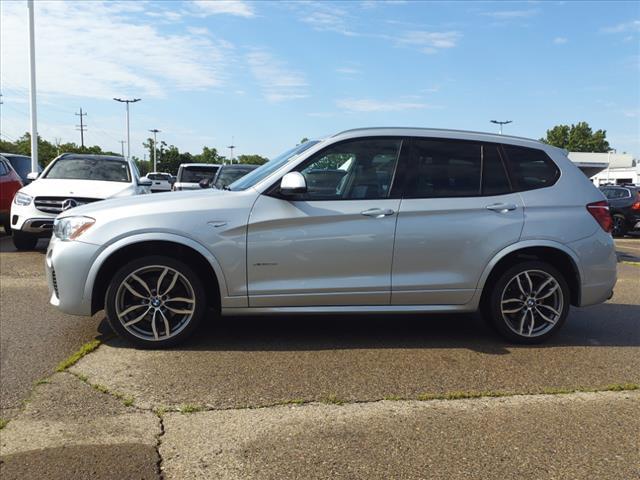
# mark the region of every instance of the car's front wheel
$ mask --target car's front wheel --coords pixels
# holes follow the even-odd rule
[[[35,235],[24,233],[18,230],[13,230],[11,234],[12,234],[12,240],[15,247],[18,251],[34,250],[36,246],[39,238]]]
[[[568,285],[562,274],[548,263],[540,261],[530,261],[514,265],[501,274],[491,290],[486,313],[498,331],[508,340],[518,343],[531,344],[543,342],[559,330],[568,315],[570,302]]]
[[[185,340],[196,329],[206,311],[206,298],[202,282],[196,273],[182,261],[167,256],[148,256],[133,261],[123,267],[115,274],[108,287],[105,300],[105,308],[108,320],[114,331],[122,337],[139,346],[150,348],[160,348],[175,345]]]

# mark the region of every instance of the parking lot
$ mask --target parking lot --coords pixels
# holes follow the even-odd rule
[[[65,316],[48,305],[43,266],[44,241],[37,252],[15,253],[8,237],[0,238],[1,298],[1,417],[9,422],[1,432],[2,478],[26,478],[45,467],[51,478],[64,478],[73,467],[81,479],[89,464],[92,479],[120,472],[122,478],[325,478],[467,478],[472,471],[474,478],[632,478],[640,469],[638,430],[640,367],[640,238],[617,239],[619,278],[614,297],[605,304],[583,309],[574,308],[563,330],[546,345],[527,347],[504,344],[476,315],[414,316],[227,318],[212,322],[183,347],[164,351],[134,350],[112,336],[101,312],[90,319]],[[54,374],[55,366],[95,338],[103,344],[64,372]]]

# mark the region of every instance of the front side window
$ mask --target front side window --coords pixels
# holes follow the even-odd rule
[[[92,158],[61,158],[54,163],[45,175],[45,178],[54,179],[71,179],[121,182],[131,182],[131,175],[126,161],[98,159]]]
[[[538,149],[522,147],[510,145],[502,145],[507,156],[515,186],[518,191],[523,191],[547,187],[553,185],[559,177],[560,171],[543,150]]]
[[[5,161],[0,161],[0,176],[4,176],[8,174],[9,172],[9,171],[7,167],[4,162]]]
[[[373,138],[375,139],[363,139],[341,142],[322,151],[296,169],[305,177],[307,185],[307,192],[295,198],[299,200],[334,200],[379,199],[388,198],[389,196],[402,141],[396,138],[386,139]]]
[[[482,144],[469,142],[462,142],[434,139],[415,139],[413,149],[413,164],[408,174],[409,178],[406,196],[416,198],[466,197],[481,195]],[[487,188],[494,188],[491,184]]]

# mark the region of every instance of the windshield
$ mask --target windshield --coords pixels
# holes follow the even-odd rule
[[[193,166],[191,167],[183,167],[179,173],[179,177],[178,181],[181,183],[199,183],[202,179],[207,179],[211,180],[213,178],[219,167],[220,166],[214,166],[208,167],[204,166],[198,167]]]
[[[68,179],[91,180],[102,181],[127,182],[131,182],[131,175],[126,161],[92,158],[61,158],[54,163],[45,175],[45,178],[54,179]]]
[[[234,191],[245,190],[253,186],[277,170],[282,166],[306,150],[320,142],[316,140],[317,141],[308,141],[289,150],[274,158],[251,172],[229,186],[229,189]]]
[[[219,171],[214,183],[214,187],[219,189],[223,189],[237,180],[241,178],[257,167],[251,166],[246,167],[224,168],[224,167]]]

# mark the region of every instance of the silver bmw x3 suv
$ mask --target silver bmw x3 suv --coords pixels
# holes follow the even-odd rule
[[[296,146],[232,184],[226,191],[212,189],[108,200],[63,212],[56,220],[46,262],[52,304],[68,314],[91,315],[102,309],[116,333],[140,346],[165,347],[185,340],[201,322],[222,315],[312,314],[386,312],[470,312],[479,310],[508,341],[527,343],[543,342],[563,325],[571,306],[589,306],[610,299],[616,280],[616,258],[611,233],[611,218],[603,194],[569,161],[562,150],[529,139],[461,131],[403,128],[354,129]]]

